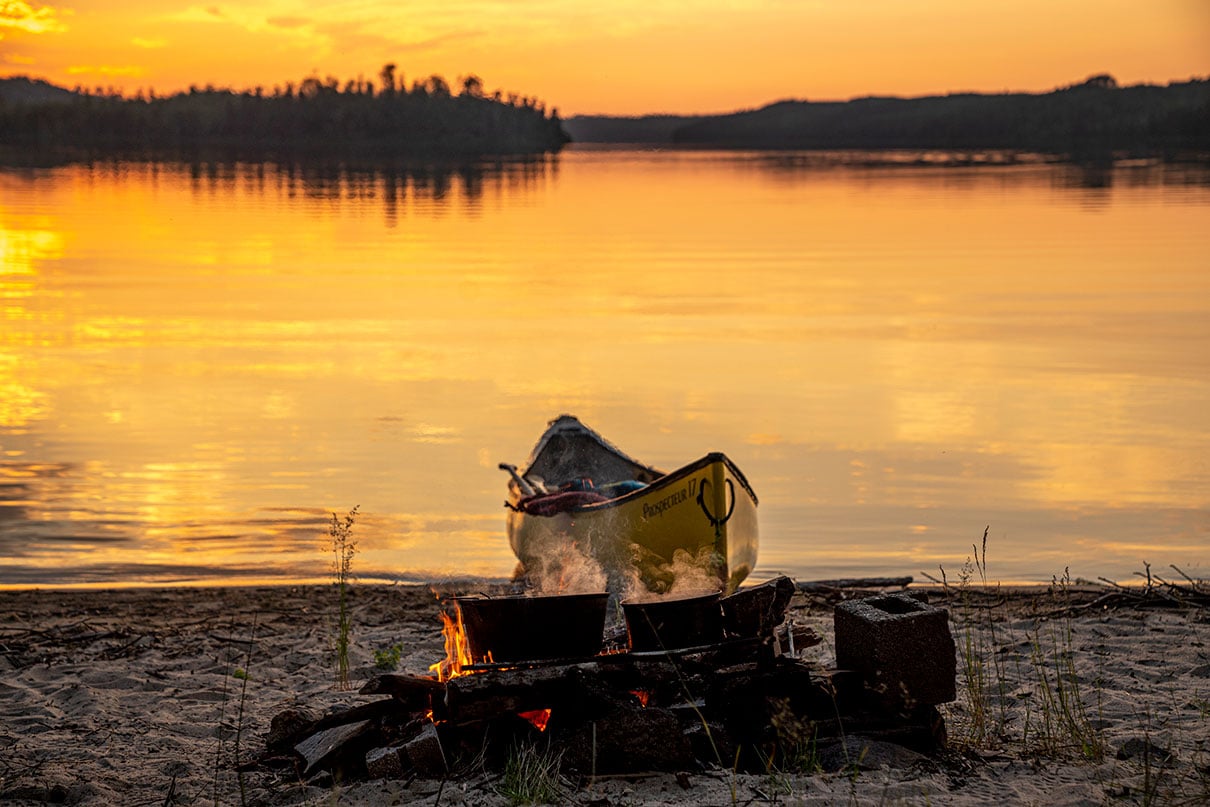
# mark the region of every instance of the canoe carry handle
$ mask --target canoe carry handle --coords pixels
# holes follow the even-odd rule
[[[728,477],[725,481],[730,497],[730,504],[725,516],[720,519],[710,512],[705,500],[706,492],[711,483],[708,479],[703,479],[700,486],[697,501],[701,508],[713,527],[717,529],[727,522],[730,518],[734,510],[736,501],[733,483]]]

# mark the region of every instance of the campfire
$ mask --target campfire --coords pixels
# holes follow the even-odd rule
[[[460,759],[476,758],[496,766],[520,743],[547,740],[561,748],[566,772],[597,775],[719,766],[758,770],[772,757],[806,741],[820,744],[857,734],[895,740],[928,753],[944,743],[944,725],[935,705],[953,697],[953,666],[925,670],[923,676],[900,666],[921,636],[931,636],[954,657],[945,613],[904,594],[864,602],[864,610],[837,619],[837,657],[847,653],[846,669],[826,668],[799,660],[796,652],[820,640],[811,630],[797,629],[786,617],[796,584],[784,577],[721,598],[716,592],[621,602],[622,620],[608,620],[609,599],[605,593],[453,598],[440,604],[445,656],[430,666],[430,676],[384,674],[364,685],[361,694],[390,696],[304,726],[285,712],[273,721],[266,753],[293,755],[304,778],[326,769],[338,777],[447,776]],[[920,648],[934,657],[938,647]]]
[[[428,667],[439,683],[464,674],[463,669],[475,663],[471,650],[460,608],[454,607],[452,617],[448,610],[441,610],[440,615],[443,625],[442,635],[443,635],[446,657]],[[490,651],[483,661],[489,663],[492,661]]]

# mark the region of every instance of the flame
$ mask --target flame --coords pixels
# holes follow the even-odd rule
[[[551,714],[551,708],[537,710],[518,713],[518,715],[531,723],[540,733],[546,730]]]
[[[436,676],[440,683],[465,674],[463,668],[474,663],[460,609],[455,605],[453,609],[454,616],[452,618],[447,610],[440,611],[443,627],[442,631],[446,656],[443,660],[428,667]]]
[[[631,690],[630,694],[634,695],[644,709],[647,706],[651,696],[651,692],[644,690]]]

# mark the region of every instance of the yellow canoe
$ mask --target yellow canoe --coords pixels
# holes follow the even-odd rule
[[[610,588],[619,589],[624,578],[633,571],[651,591],[668,591],[688,564],[709,574],[727,594],[733,591],[755,566],[758,547],[757,497],[740,469],[722,453],[711,453],[669,474],[633,460],[570,414],[550,422],[523,470],[501,465],[512,474],[508,494],[507,532],[511,547],[525,569],[540,568],[555,548],[572,543],[599,561],[609,575]]]

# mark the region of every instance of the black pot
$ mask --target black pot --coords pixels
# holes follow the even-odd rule
[[[722,618],[718,592],[703,594],[669,597],[647,601],[627,601],[622,603],[631,651],[640,652],[680,649],[717,643],[723,639]]]
[[[592,593],[533,597],[513,596],[490,598],[460,597],[456,602],[461,612],[471,654],[476,661],[485,658],[490,651],[493,661],[498,663],[534,660],[589,657],[599,653],[602,645],[608,593]]]

